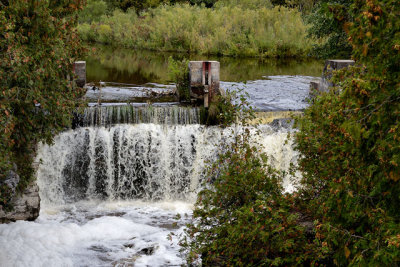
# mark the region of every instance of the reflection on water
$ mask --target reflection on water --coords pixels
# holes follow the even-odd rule
[[[315,76],[316,77],[321,75],[323,63],[315,60],[309,61],[268,59],[246,58],[219,57],[211,56],[209,57],[196,55],[169,53],[164,53],[149,51],[141,51],[130,49],[113,48],[102,46],[96,46],[95,52],[90,54],[87,59],[87,76],[88,82],[109,81],[142,85],[150,82],[155,83],[166,84],[170,82],[168,76],[168,59],[171,55],[176,59],[188,58],[191,60],[218,60],[221,64],[221,70],[220,79],[223,81],[236,82],[240,82],[263,79],[263,76],[290,75]]]

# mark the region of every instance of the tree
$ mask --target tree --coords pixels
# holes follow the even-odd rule
[[[21,191],[32,179],[32,158],[34,154],[36,144],[40,141],[51,142],[54,135],[70,125],[72,113],[77,104],[77,99],[83,95],[83,89],[76,88],[71,81],[73,77],[73,63],[81,55],[82,51],[75,28],[77,19],[77,12],[82,6],[82,0],[62,0],[58,1],[42,0],[31,0],[27,1],[19,0],[6,1],[2,0],[0,4],[0,129],[0,182],[1,186],[0,197],[0,205],[7,205],[11,196],[9,191],[3,183],[13,164],[17,164],[19,177],[21,178],[18,186]]]
[[[348,58],[351,54],[352,48],[348,40],[348,36],[346,32],[348,25],[352,20],[352,14],[349,13],[350,5],[354,2],[351,0],[339,0],[335,1],[329,0],[321,0],[315,5],[312,13],[305,18],[311,26],[309,30],[309,36],[321,40],[321,44],[315,46],[314,51],[314,55],[322,58],[337,57]]]
[[[400,6],[397,1],[383,0],[367,1],[355,0],[349,7],[349,15],[343,22],[347,29],[354,56],[359,66],[338,72],[334,81],[339,86],[317,98],[298,121],[299,131],[296,135],[297,147],[302,156],[299,162],[303,175],[300,203],[306,203],[305,207],[317,222],[317,239],[329,249],[331,256],[337,265],[378,266],[390,265],[397,266],[400,262],[400,163]]]

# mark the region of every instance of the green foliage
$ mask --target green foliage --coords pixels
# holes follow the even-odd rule
[[[102,0],[88,0],[86,5],[84,9],[79,12],[79,23],[88,23],[97,22],[100,20],[101,16],[105,15],[107,12],[107,3]]]
[[[303,15],[308,15],[311,13],[315,6],[319,1],[315,0],[286,0],[285,2],[285,6],[293,8],[297,8]]]
[[[169,60],[168,65],[169,75],[171,80],[175,82],[179,99],[181,101],[185,101],[190,102],[190,89],[189,74],[189,70],[188,66],[189,64],[189,60],[185,59],[181,61],[177,61],[170,57]]]
[[[313,53],[320,58],[327,58],[332,57],[347,58],[351,56],[351,46],[348,41],[348,36],[344,30],[349,26],[344,22],[349,22],[353,19],[349,12],[350,6],[354,1],[350,0],[341,0],[337,1],[327,0],[320,0],[316,5],[312,13],[307,17],[307,21],[311,24],[309,31],[310,37],[320,40],[320,43],[315,45]]]
[[[190,0],[189,2],[192,4],[200,5],[204,5],[205,7],[210,8],[214,6],[218,1],[219,0]]]
[[[230,141],[220,144],[218,160],[210,164],[206,183],[203,190],[199,193],[193,214],[193,223],[188,225],[184,236],[180,238],[180,243],[187,256],[188,264],[201,264],[205,266],[269,266],[296,265],[300,266],[319,257],[315,252],[314,244],[307,241],[304,234],[304,228],[298,224],[299,214],[295,211],[292,197],[282,193],[283,189],[281,185],[282,175],[267,164],[267,156],[260,152],[260,147],[250,144],[250,136],[255,134],[249,127],[244,127],[252,114],[246,111],[247,104],[243,103],[226,112],[227,117],[226,122],[232,121],[239,123],[242,127],[232,128],[232,132],[225,137]]]
[[[197,53],[211,55],[246,56],[273,57],[305,57],[312,47],[313,42],[306,37],[307,28],[304,24],[299,11],[282,7],[269,8],[263,6],[248,7],[218,4],[212,9],[203,7],[177,4],[173,6],[165,5],[143,12],[139,18],[134,12],[124,13],[120,11],[114,11],[113,15],[109,17],[103,16],[100,22],[88,25],[82,25],[78,28],[82,39],[93,42],[99,42],[104,44],[161,51],[172,51]],[[111,30],[104,36],[104,25],[110,26]],[[270,3],[261,0],[255,3]],[[242,0],[241,3],[247,3]]]
[[[32,178],[32,160],[37,142],[42,141],[51,142],[55,133],[64,129],[70,122],[72,111],[76,104],[76,99],[84,93],[81,89],[76,88],[70,80],[73,76],[73,63],[82,52],[77,33],[74,29],[78,11],[81,1],[75,0],[51,1],[29,1],[15,0],[0,4],[0,134],[0,184],[2,184],[13,162],[17,164],[20,177],[19,189],[22,190]],[[0,190],[0,205],[6,206],[10,197],[9,192]]]
[[[274,7],[270,0],[219,0],[216,5],[218,7],[224,7],[222,6],[229,7],[237,7],[243,9],[250,9],[254,10],[262,8],[270,8]]]
[[[317,239],[328,248],[337,266],[397,266],[400,262],[400,164],[400,37],[400,7],[396,1],[367,1],[355,0],[349,8],[350,21],[346,21],[354,57],[360,65],[337,73],[334,81],[338,86],[331,91],[317,98],[312,106],[306,110],[303,117],[297,120],[300,131],[296,134],[297,148],[301,153],[299,164],[303,174],[300,202],[317,221]]]
[[[105,0],[108,4],[112,11],[119,9],[125,12],[126,11],[130,9],[134,10],[138,14],[144,10],[151,8],[154,8],[160,5],[165,4],[174,4],[180,2],[188,2],[185,0]],[[210,2],[213,0],[205,0],[205,2]],[[96,1],[103,1],[101,0],[93,0]]]
[[[226,127],[239,122],[238,119],[239,119],[246,123],[251,120],[255,118],[254,111],[247,100],[249,95],[243,91],[245,90],[243,89],[237,91],[235,90],[226,90],[223,95],[215,95],[212,100],[207,111],[206,116],[205,125],[217,125],[221,126]]]

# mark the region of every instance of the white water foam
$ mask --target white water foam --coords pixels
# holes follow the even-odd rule
[[[142,202],[106,202],[100,203],[83,202],[70,205],[46,207],[42,210],[39,218],[34,222],[21,221],[5,225],[0,225],[0,266],[7,266],[160,266],[180,266],[183,262],[176,240],[170,241],[165,237],[171,232],[178,234],[182,233],[184,225],[191,216],[191,207],[188,203],[176,202],[146,203]],[[174,216],[179,213],[181,217],[176,226]]]
[[[169,233],[179,234],[183,232],[185,224],[190,220],[193,201],[202,179],[205,160],[212,160],[215,155],[218,143],[227,142],[229,138],[224,137],[233,129],[222,130],[217,127],[205,127],[198,125],[179,125],[171,126],[151,124],[140,124],[136,125],[117,125],[110,128],[98,127],[81,128],[64,132],[57,136],[53,146],[41,145],[38,157],[41,161],[38,173],[38,181],[42,203],[40,217],[34,222],[18,222],[0,226],[0,266],[179,266],[184,263],[176,239],[171,242],[167,238]],[[260,127],[261,135],[255,138],[254,144],[263,146],[272,166],[286,171],[290,164],[296,161],[297,155],[292,149],[291,141],[286,143],[287,132],[265,125]],[[284,184],[287,190],[291,190],[290,183],[287,179]],[[134,183],[136,175],[142,177],[140,182]],[[140,192],[133,190],[134,186],[140,186]],[[175,219],[175,214],[180,214],[180,220]],[[124,194],[124,190],[128,190],[131,194]]]

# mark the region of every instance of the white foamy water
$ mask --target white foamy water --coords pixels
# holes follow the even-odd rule
[[[121,124],[110,127],[88,127],[64,132],[57,136],[52,146],[44,145],[40,146],[38,157],[41,161],[38,172],[38,180],[42,206],[39,218],[34,222],[18,222],[0,226],[0,266],[179,266],[184,263],[176,238],[172,242],[167,239],[169,233],[179,234],[183,232],[185,224],[190,220],[192,207],[197,192],[204,177],[205,160],[214,160],[218,143],[229,142],[228,133],[235,129],[221,129],[217,127],[206,127],[198,125]],[[254,144],[260,145],[269,156],[270,163],[278,169],[287,170],[290,164],[296,161],[297,155],[292,148],[291,142],[286,143],[287,130],[263,125],[259,136],[255,135]],[[285,180],[284,185],[287,190],[291,190],[290,180]],[[180,220],[174,217],[180,213]]]
[[[7,266],[160,266],[179,266],[183,263],[176,240],[171,241],[167,240],[167,235],[171,232],[177,234],[182,233],[184,224],[190,218],[191,210],[190,204],[181,202],[164,202],[158,203],[132,202],[83,202],[61,206],[48,206],[43,208],[39,218],[34,222],[21,221],[5,225],[0,225],[0,266]],[[174,218],[178,213],[182,218],[177,222]]]

